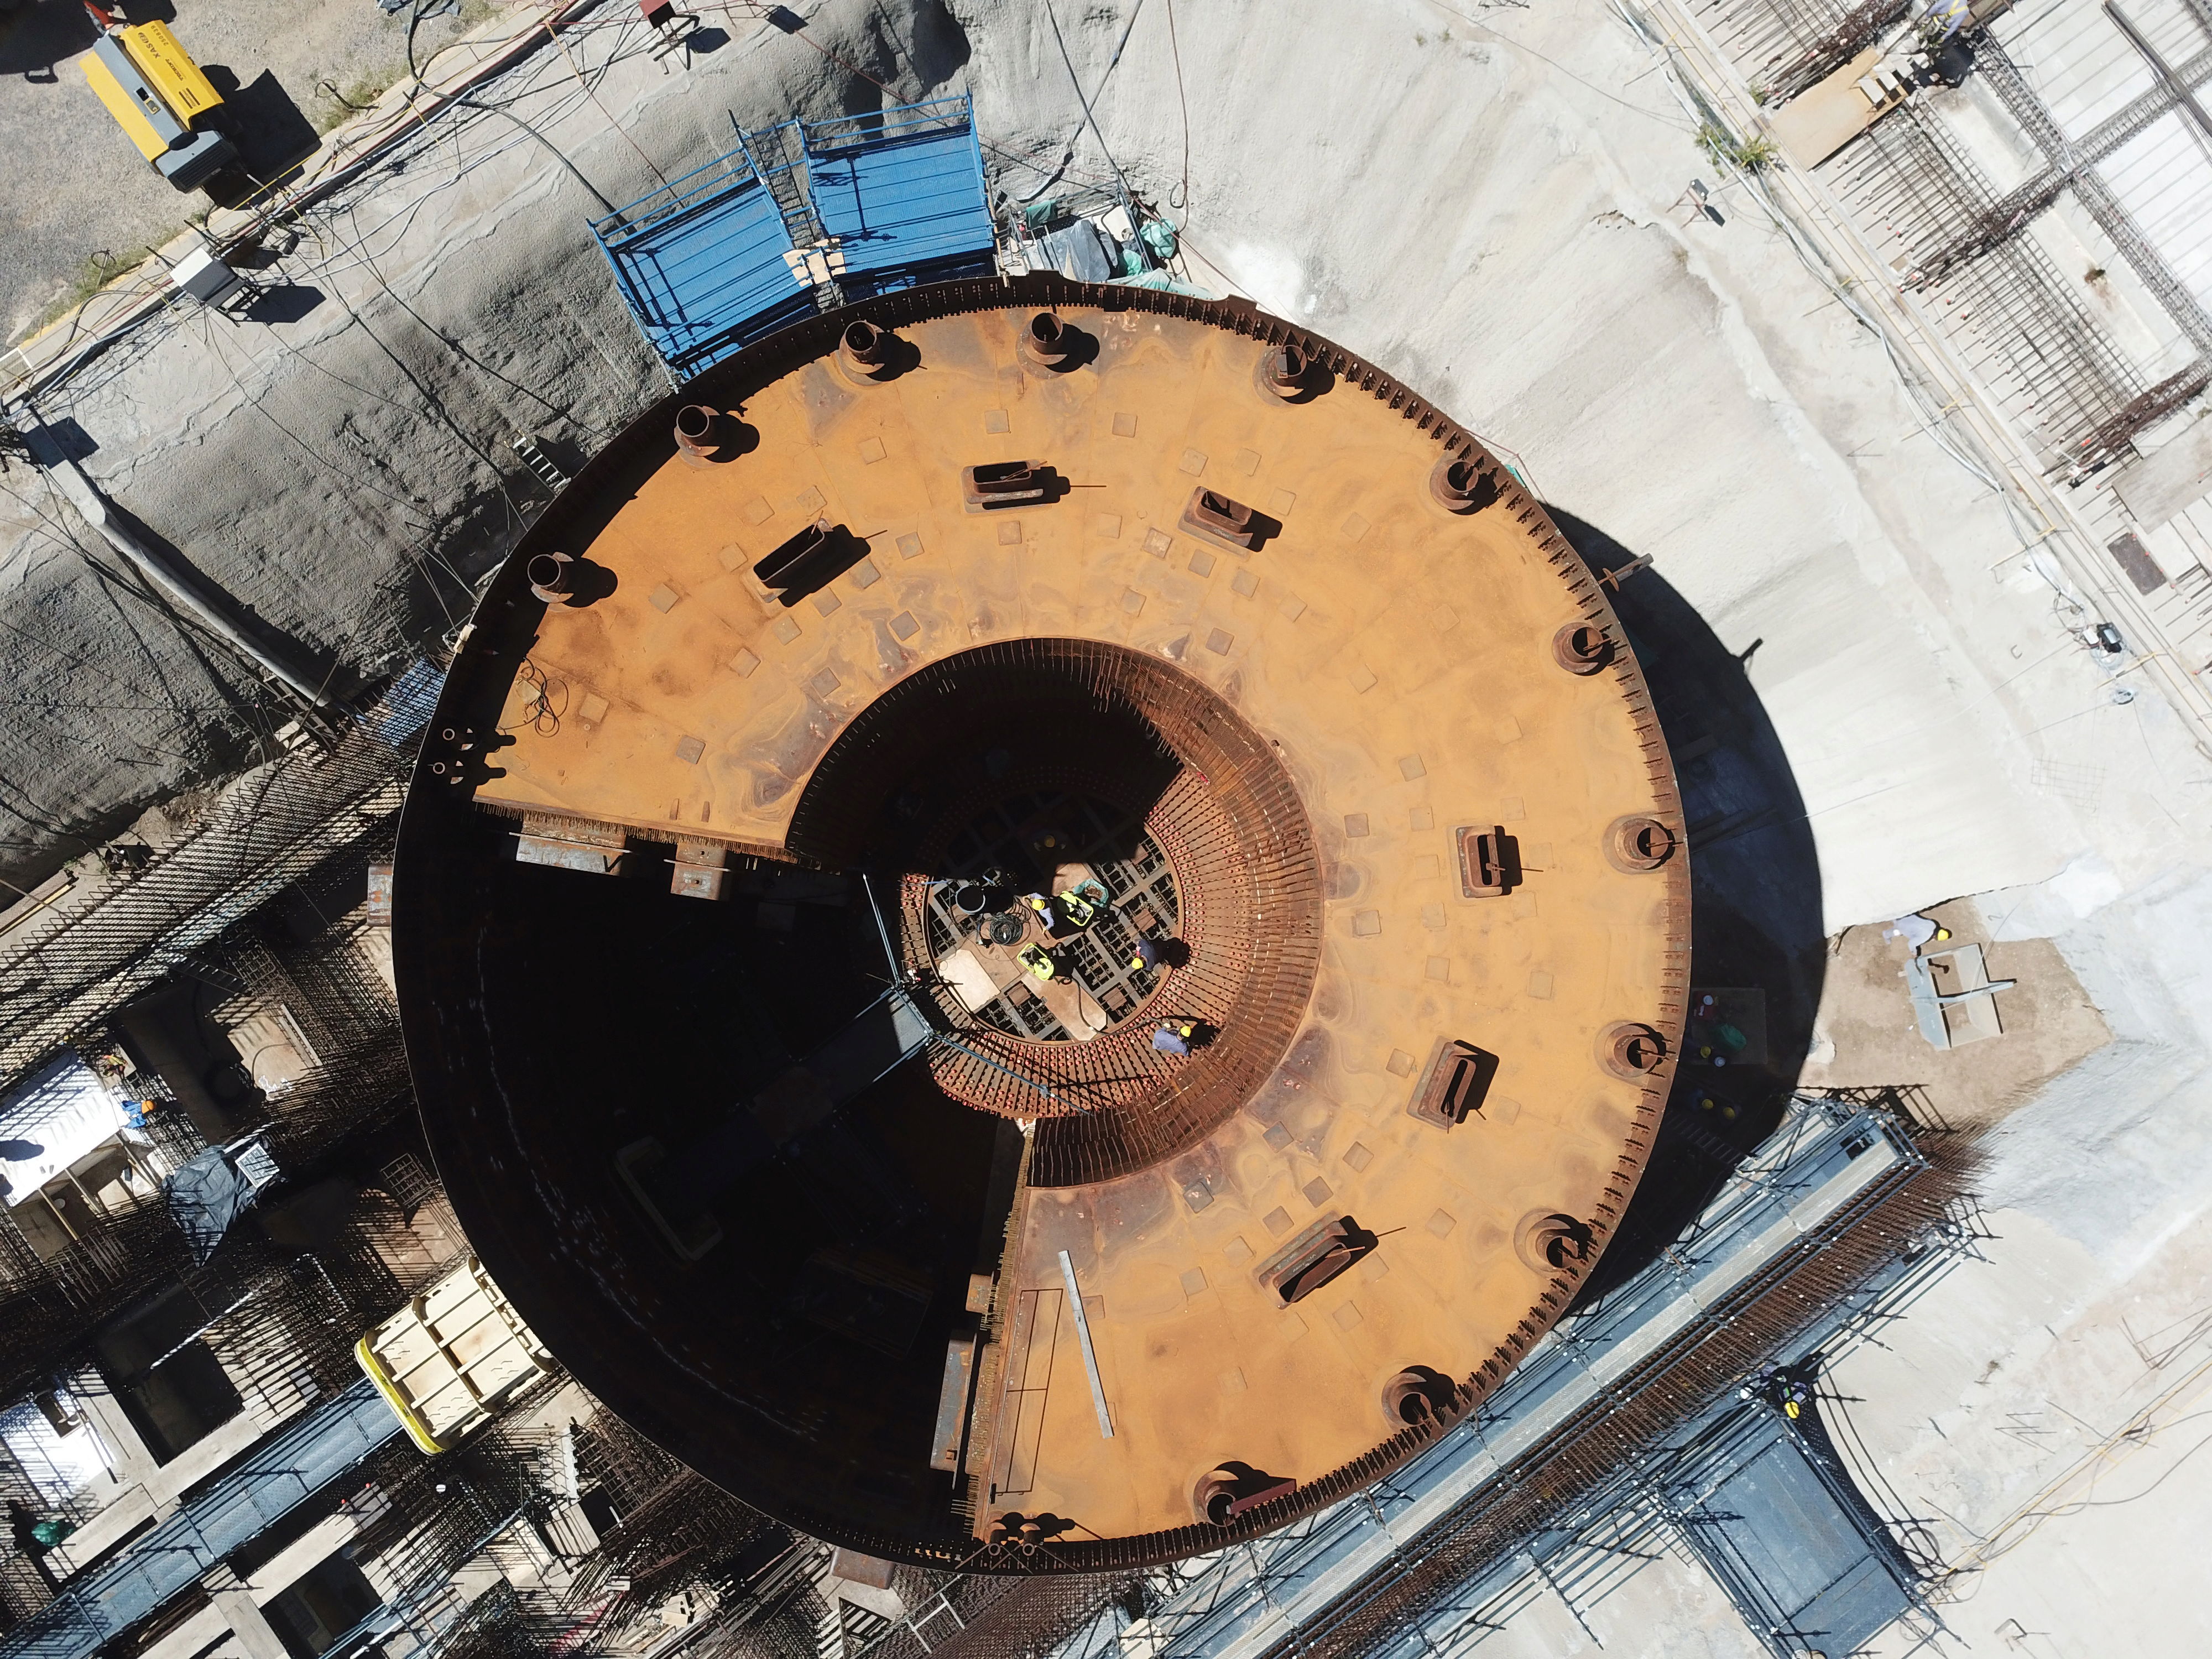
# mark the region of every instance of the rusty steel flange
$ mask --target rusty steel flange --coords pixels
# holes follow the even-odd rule
[[[1553,641],[1553,654],[1559,666],[1579,677],[1597,673],[1613,660],[1616,645],[1601,627],[1588,623],[1571,624],[1560,629]]]
[[[678,409],[674,422],[674,438],[680,453],[693,460],[711,460],[720,451],[720,412],[704,404],[688,404]]]
[[[1018,351],[1025,365],[1045,373],[1057,373],[1074,365],[1080,335],[1052,312],[1042,311],[1035,313],[1019,333]]]
[[[866,319],[857,319],[847,325],[840,336],[837,355],[839,364],[854,379],[874,384],[884,373],[891,362],[892,336]]]
[[[1402,1429],[1443,1420],[1458,1402],[1459,1387],[1449,1376],[1431,1367],[1415,1364],[1398,1372],[1385,1383],[1379,1396],[1382,1413],[1394,1429]]]
[[[1524,1214],[1515,1229],[1514,1247],[1519,1260],[1534,1272],[1548,1276],[1582,1267],[1595,1259],[1598,1250],[1595,1231],[1589,1224],[1562,1212],[1535,1210]]]
[[[568,605],[574,603],[576,597],[574,582],[574,560],[571,555],[561,552],[533,554],[525,570],[533,596],[549,605]]]
[[[1285,341],[1262,352],[1255,374],[1255,384],[1273,398],[1286,402],[1297,401],[1307,389],[1313,362],[1304,349],[1295,343]]]
[[[1644,873],[1658,869],[1672,858],[1680,842],[1674,830],[1656,817],[1632,815],[1615,820],[1606,834],[1602,848],[1612,866],[1626,873]]]
[[[1492,473],[1474,453],[1458,455],[1446,454],[1430,471],[1429,488],[1433,501],[1456,515],[1474,513],[1495,501],[1500,494]]]
[[[1650,1025],[1633,1022],[1620,1022],[1607,1028],[1599,1039],[1599,1055],[1607,1072],[1625,1081],[1642,1081],[1661,1067],[1668,1056],[1665,1038]]]

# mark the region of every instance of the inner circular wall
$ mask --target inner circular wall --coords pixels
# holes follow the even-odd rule
[[[1091,641],[1043,639],[1000,642],[952,655],[897,683],[854,718],[817,767],[793,816],[789,850],[829,868],[865,866],[899,875],[902,946],[909,960],[930,956],[924,898],[942,850],[929,829],[961,823],[976,791],[1018,787],[1097,793],[1142,810],[1144,828],[1173,866],[1180,910],[1177,933],[1189,955],[1153,1000],[1158,1015],[1195,1022],[1208,1039],[1190,1055],[1161,1054],[1151,1046],[1154,1019],[1126,1020],[1085,1042],[1038,1045],[974,1020],[943,987],[927,988],[927,1008],[953,1041],[937,1044],[928,1062],[940,1089],[979,1109],[1037,1121],[1030,1176],[1032,1185],[1067,1185],[1129,1174],[1181,1152],[1236,1112],[1281,1062],[1309,1003],[1320,958],[1322,893],[1319,858],[1304,805],[1271,745],[1216,693],[1170,664],[1118,646]],[[991,775],[993,751],[1028,755],[1012,771]]]

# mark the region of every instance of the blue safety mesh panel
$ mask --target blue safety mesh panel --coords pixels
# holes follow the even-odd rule
[[[688,377],[748,343],[815,310],[811,289],[795,276],[784,256],[793,248],[781,211],[740,147],[592,227],[614,271],[624,299],[650,342],[679,379]]]
[[[995,237],[969,101],[963,97],[831,121],[804,123],[810,195],[824,231],[837,240],[843,259],[842,285],[848,297],[994,270]]]

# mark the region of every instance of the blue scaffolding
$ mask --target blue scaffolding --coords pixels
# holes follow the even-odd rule
[[[849,299],[935,281],[989,274],[995,269],[995,234],[969,100],[964,97],[845,119],[801,124],[810,193],[823,228],[842,254],[842,286]]]
[[[739,148],[592,226],[626,303],[648,340],[678,381],[815,308],[811,280],[786,257],[794,252],[778,204],[741,143]]]
[[[964,96],[840,119],[789,123],[766,133],[738,134],[738,148],[592,226],[625,301],[647,338],[679,383],[749,343],[828,305],[924,283],[991,272],[995,267],[995,238],[969,100]]]

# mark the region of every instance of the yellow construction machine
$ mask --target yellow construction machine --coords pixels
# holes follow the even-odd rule
[[[102,32],[91,51],[80,60],[88,84],[147,160],[179,190],[192,190],[239,158],[231,141],[211,123],[222,101],[208,78],[162,21],[131,24],[94,3],[86,6]]]

